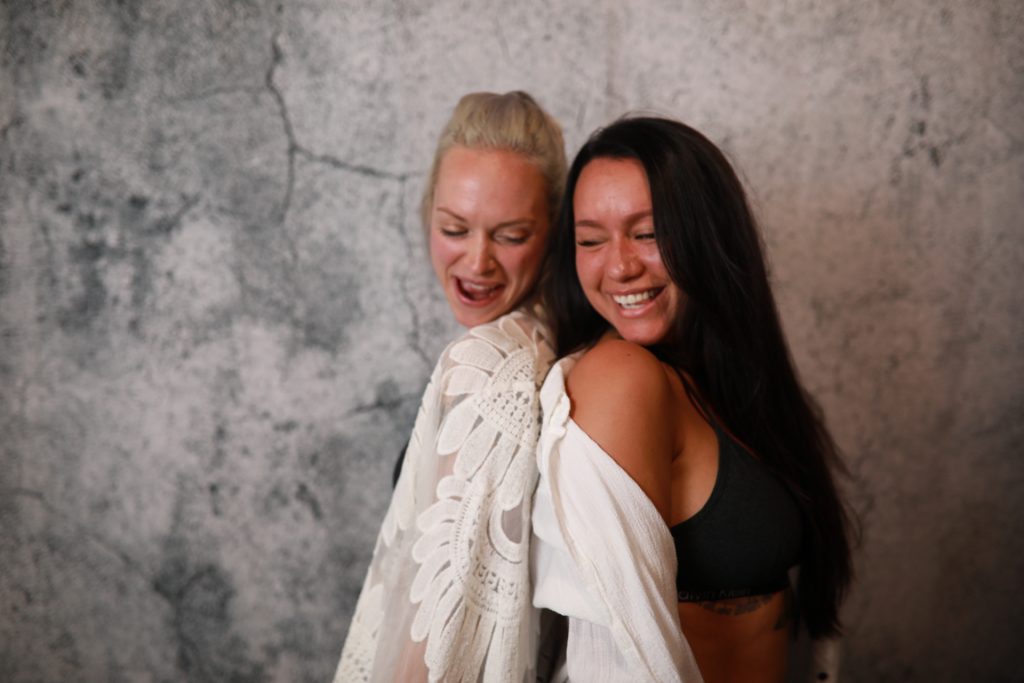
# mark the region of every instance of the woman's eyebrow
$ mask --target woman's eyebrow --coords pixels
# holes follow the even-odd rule
[[[489,229],[493,230],[511,227],[531,227],[535,222],[533,218],[529,217],[522,217],[500,222]],[[445,214],[457,221],[464,223],[468,223],[467,219],[453,211],[445,207],[436,207],[434,210]]]
[[[499,229],[511,227],[531,227],[535,221],[532,218],[524,217],[501,222],[495,225],[492,229]]]
[[[464,223],[467,222],[465,218],[451,210],[444,207],[436,207],[435,210],[436,211],[444,213],[448,215],[456,220]]]
[[[631,225],[641,220],[653,217],[653,210],[643,210],[626,215],[623,219],[624,223]],[[589,219],[579,219],[574,222],[575,227],[590,227],[599,228],[604,227],[600,221]]]
[[[624,222],[630,225],[645,219],[653,217],[653,209],[646,209],[628,215],[624,217]]]

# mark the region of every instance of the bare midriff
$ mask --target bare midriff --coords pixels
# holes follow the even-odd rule
[[[678,609],[683,632],[693,652],[705,683],[781,683],[785,678],[789,642],[792,626],[791,606],[792,594],[787,590],[768,595],[704,602],[679,602]]]

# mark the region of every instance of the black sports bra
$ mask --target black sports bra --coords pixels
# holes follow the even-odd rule
[[[711,495],[705,504],[696,514],[671,528],[678,562],[676,583],[679,602],[708,601],[772,593],[788,587],[788,570],[798,562],[802,539],[802,525],[800,511],[792,495],[764,463],[757,459],[721,427],[680,372],[687,394],[715,430],[719,452],[717,476]]]

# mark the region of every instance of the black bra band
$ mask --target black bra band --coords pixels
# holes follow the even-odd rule
[[[786,578],[768,585],[750,588],[732,589],[686,590],[678,590],[677,597],[678,602],[701,602],[714,601],[773,594],[789,587],[788,576]]]

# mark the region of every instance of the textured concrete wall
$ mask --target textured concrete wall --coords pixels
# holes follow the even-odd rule
[[[333,669],[390,489],[389,475],[432,361],[456,330],[428,270],[415,212],[434,137],[458,95],[476,89],[528,88],[564,122],[571,152],[592,128],[629,109],[647,108],[685,119],[721,142],[743,171],[763,220],[785,322],[802,373],[821,400],[852,468],[848,489],[865,527],[858,582],[848,604],[845,672],[849,681],[1014,680],[1024,604],[1024,462],[1024,10],[1017,0],[958,2],[693,1],[461,3],[223,0],[3,0],[0,16],[0,681],[325,681]]]

